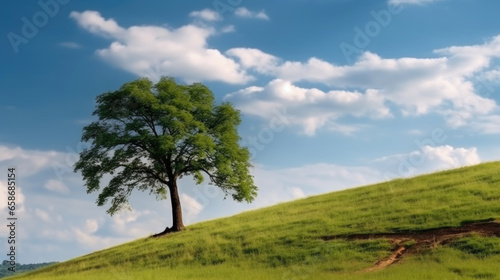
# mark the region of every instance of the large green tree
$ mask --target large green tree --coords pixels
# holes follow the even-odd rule
[[[124,84],[119,90],[104,93],[96,97],[96,108],[93,114],[99,118],[83,128],[82,141],[89,143],[90,147],[81,151],[79,160],[75,164],[75,172],[81,171],[88,193],[101,190],[96,202],[101,207],[111,198],[111,205],[107,212],[112,215],[121,209],[129,207],[129,198],[134,190],[147,191],[161,199],[170,198],[173,224],[158,235],[184,229],[177,180],[185,176],[192,176],[200,185],[206,177],[227,195],[231,195],[236,201],[251,202],[257,194],[257,188],[249,171],[250,166],[248,148],[240,146],[237,128],[241,121],[239,112],[229,103],[215,104],[213,94],[205,85],[198,83],[187,85],[177,84],[173,78],[164,77],[156,85],[147,79],[141,79]],[[105,186],[101,186],[104,174],[111,174],[111,179]]]

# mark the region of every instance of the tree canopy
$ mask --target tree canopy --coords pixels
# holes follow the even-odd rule
[[[75,172],[81,171],[88,193],[100,191],[96,203],[101,207],[111,199],[111,205],[107,212],[112,215],[124,207],[129,207],[129,199],[134,189],[148,191],[161,200],[170,196],[174,225],[163,232],[182,230],[184,228],[177,185],[177,180],[185,176],[192,176],[199,185],[208,177],[210,183],[217,186],[227,195],[239,202],[250,202],[257,196],[257,188],[249,171],[251,167],[249,150],[239,144],[240,137],[237,128],[241,121],[240,114],[230,103],[215,104],[214,96],[208,87],[200,83],[185,85],[177,84],[173,78],[163,77],[155,84],[145,78],[126,83],[115,91],[104,93],[96,97],[96,108],[93,114],[99,118],[83,128],[82,141],[90,143],[90,147],[81,151],[79,160],[75,164]],[[101,186],[105,173],[112,177],[105,186]]]

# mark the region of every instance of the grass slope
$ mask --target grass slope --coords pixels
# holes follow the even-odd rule
[[[500,279],[500,238],[492,237],[469,236],[441,246],[406,256],[397,263],[379,271],[365,272],[359,271],[372,267],[374,263],[389,256],[394,248],[387,239],[360,240],[356,241],[340,240],[323,241],[320,237],[332,235],[389,232],[405,230],[421,230],[449,226],[460,226],[463,222],[490,219],[500,219],[500,162],[493,162],[406,179],[399,179],[379,184],[311,197],[221,219],[199,223],[188,227],[186,231],[155,239],[141,239],[119,246],[87,255],[12,279],[108,279],[333,279]]]

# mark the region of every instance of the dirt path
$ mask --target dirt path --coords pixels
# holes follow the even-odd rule
[[[389,258],[377,262],[375,266],[363,271],[372,271],[382,269],[400,260],[403,255],[410,252],[418,252],[423,249],[428,248],[433,248],[459,238],[472,234],[477,234],[483,236],[493,236],[500,237],[500,223],[494,222],[476,222],[463,225],[459,227],[452,227],[432,229],[408,232],[390,233],[360,234],[325,236],[321,238],[325,241],[337,239],[356,240],[365,240],[381,238],[389,239],[395,248],[393,252]],[[403,244],[412,240],[414,244],[407,249]]]

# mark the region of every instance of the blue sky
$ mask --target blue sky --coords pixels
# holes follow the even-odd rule
[[[72,166],[85,144],[80,143],[82,127],[91,122],[95,97],[101,93],[118,89],[123,83],[145,76],[154,81],[163,75],[174,76],[179,83],[202,82],[211,88],[218,102],[230,101],[242,112],[243,120],[239,131],[244,143],[252,152],[253,172],[260,196],[251,204],[241,204],[228,200],[216,188],[206,185],[196,186],[187,178],[180,182],[185,222],[190,224],[303,197],[391,179],[500,159],[497,141],[500,130],[499,92],[500,88],[500,24],[498,17],[500,2],[471,0],[324,0],[256,1],[232,0],[198,1],[113,1],[42,0],[38,1],[3,1],[1,10],[0,122],[0,201],[6,201],[7,166],[16,166],[19,178],[18,261],[22,263],[64,260],[161,231],[170,221],[169,201],[158,201],[144,193],[135,193],[131,202],[133,210],[110,217],[94,203],[97,194],[86,194],[81,176],[72,172]],[[0,229],[2,248],[6,248],[7,229]],[[6,203],[0,207],[6,219]]]

